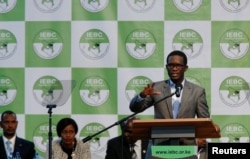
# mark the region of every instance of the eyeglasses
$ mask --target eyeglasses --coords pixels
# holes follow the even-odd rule
[[[64,135],[71,135],[75,134],[75,131],[70,130],[68,131],[62,131],[61,134]]]
[[[176,68],[179,69],[185,66],[186,65],[180,64],[167,64],[166,67],[168,67],[170,69]]]

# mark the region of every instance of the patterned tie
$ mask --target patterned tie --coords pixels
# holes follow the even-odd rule
[[[12,158],[12,147],[11,146],[12,142],[8,140],[7,142],[6,140],[6,146],[8,157],[9,159]]]
[[[175,100],[173,104],[173,118],[177,118],[178,113],[180,104],[179,100]]]

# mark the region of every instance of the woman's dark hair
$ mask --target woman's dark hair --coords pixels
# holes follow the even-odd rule
[[[170,52],[167,57],[166,62],[167,63],[168,63],[169,57],[172,56],[177,55],[183,57],[184,66],[185,65],[187,65],[187,57],[185,53],[179,50],[175,50],[171,52]]]
[[[60,137],[61,137],[61,133],[65,127],[69,126],[67,125],[72,125],[74,128],[76,134],[78,132],[78,128],[77,124],[73,119],[69,118],[64,118],[60,120],[57,124],[56,131],[57,131],[57,135]]]

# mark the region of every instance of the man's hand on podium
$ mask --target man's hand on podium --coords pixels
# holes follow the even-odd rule
[[[207,142],[206,139],[207,138],[197,138],[196,143],[197,141],[197,146],[200,147],[205,147]],[[215,131],[219,133],[220,133],[220,128],[217,124],[213,124],[215,128]]]

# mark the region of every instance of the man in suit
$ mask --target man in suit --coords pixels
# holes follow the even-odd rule
[[[132,148],[135,147],[136,154],[137,158],[136,159],[144,159],[145,157],[146,152],[148,144],[148,141],[146,140],[136,140],[132,138],[132,121],[137,118],[135,117],[131,117],[123,123],[121,125],[122,134],[120,136],[110,139],[107,144],[107,147],[105,159],[135,159],[131,156],[133,156],[133,152]]]
[[[16,115],[13,111],[7,110],[1,114],[1,118],[0,125],[3,130],[3,134],[4,135],[0,136],[0,159],[6,159],[10,158],[15,157],[19,154],[22,159],[33,159],[35,154],[35,148],[34,143],[18,137],[16,134],[16,131],[18,123]],[[6,144],[7,141],[11,141],[10,150],[12,152],[8,152],[8,147]]]
[[[170,53],[167,57],[166,62],[166,69],[168,73],[169,79],[152,83],[147,85],[142,92],[133,98],[130,103],[130,110],[134,112],[141,112],[150,107],[154,105],[154,118],[160,119],[183,118],[209,118],[210,116],[206,99],[205,89],[202,87],[192,83],[186,80],[184,74],[188,69],[187,60],[187,56],[182,51],[176,50]],[[177,145],[194,145],[199,144],[198,147],[204,147],[206,144],[206,139],[180,138]],[[155,139],[154,144],[159,145],[173,145],[172,139]],[[173,96],[162,101],[160,100],[168,96],[173,92]],[[179,103],[175,110],[173,103]],[[176,111],[178,114],[175,116]]]

